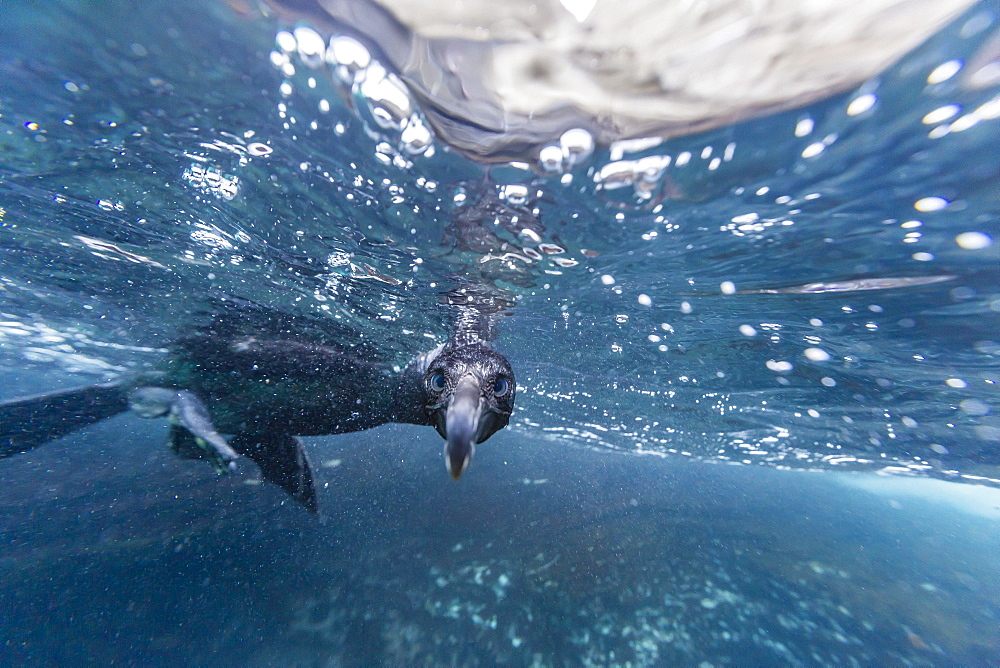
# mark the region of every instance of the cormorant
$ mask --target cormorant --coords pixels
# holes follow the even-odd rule
[[[129,409],[145,418],[167,417],[171,423],[167,444],[178,456],[208,460],[219,472],[233,469],[240,454],[254,460],[266,480],[280,486],[313,513],[318,510],[311,466],[298,437],[355,432],[391,422],[433,426],[445,440],[445,461],[452,478],[457,479],[468,466],[476,446],[507,425],[517,392],[513,371],[505,357],[491,349],[484,315],[460,315],[448,341],[413,358],[402,371],[395,371],[369,346],[327,338],[317,343],[283,316],[267,315],[269,327],[247,326],[246,310],[255,311],[259,321],[261,307],[243,302],[239,312],[213,318],[213,323],[179,339],[159,370],[132,380],[123,380],[0,402],[0,458],[22,452]]]

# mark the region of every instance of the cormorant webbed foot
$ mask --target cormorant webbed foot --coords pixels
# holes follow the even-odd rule
[[[191,392],[184,390],[179,391],[155,387],[143,387],[135,390],[129,395],[130,408],[139,416],[149,418],[168,417],[172,425],[168,446],[181,457],[205,459],[220,473],[235,471],[235,461],[239,455],[214,428],[208,412],[201,400]],[[182,427],[190,434],[189,439],[178,427]]]

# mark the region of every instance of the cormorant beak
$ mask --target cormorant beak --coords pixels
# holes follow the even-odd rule
[[[446,412],[446,432],[445,455],[447,468],[453,479],[457,480],[467,468],[474,452],[474,443],[479,440],[480,422],[484,407],[484,400],[481,393],[479,381],[473,375],[467,375],[461,378],[452,396]]]

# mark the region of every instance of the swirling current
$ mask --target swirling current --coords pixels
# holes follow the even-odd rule
[[[1,662],[14,664],[139,663],[290,665],[988,665],[1000,658],[998,540],[1000,329],[998,175],[1000,171],[1000,8],[980,2],[875,77],[811,104],[691,134],[597,143],[586,128],[566,127],[517,154],[482,162],[451,146],[443,123],[433,123],[379,47],[302,9],[294,18],[243,3],[106,3],[8,3],[0,21],[0,374],[5,398],[106,380],[153,366],[177,336],[223,296],[265,305],[310,327],[347,326],[399,366],[447,338],[457,299],[495,314],[496,343],[517,371],[518,403],[506,430],[480,446],[466,478],[448,482],[434,432],[398,426],[307,441],[320,470],[325,522],[317,523],[246,471],[221,479],[202,464],[172,459],[163,444],[163,426],[125,416],[0,463],[3,557]]]

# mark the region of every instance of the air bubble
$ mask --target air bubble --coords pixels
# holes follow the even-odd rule
[[[594,141],[592,136],[587,130],[580,128],[574,128],[563,133],[560,138],[560,144],[566,164],[570,167],[574,167],[590,157],[594,148]]]
[[[411,154],[417,154],[424,153],[432,143],[432,136],[430,130],[425,127],[418,119],[411,119],[401,134],[400,138],[405,151]]]
[[[963,65],[963,61],[958,59],[954,59],[941,64],[937,67],[927,76],[927,84],[937,84],[946,81],[951,78],[960,71]]]
[[[265,144],[258,142],[252,142],[247,147],[247,151],[251,156],[260,157],[270,155],[273,151],[273,149]]]
[[[314,69],[323,65],[325,58],[325,44],[323,38],[313,29],[306,27],[299,27],[294,30],[293,35],[297,44],[298,53],[302,61],[306,66]]]
[[[827,361],[830,359],[830,355],[825,350],[818,348],[808,348],[803,351],[804,356],[811,361]]]
[[[850,116],[855,116],[863,113],[869,110],[875,105],[877,98],[874,94],[869,93],[860,96],[851,101],[847,108],[847,114]]]
[[[500,194],[501,197],[514,206],[522,206],[527,202],[528,194],[528,188],[520,184],[512,184],[502,187]]]
[[[636,162],[622,160],[609,163],[603,166],[595,175],[594,179],[602,189],[610,190],[633,185],[636,178]]]
[[[342,81],[350,85],[354,83],[361,73],[371,62],[371,56],[367,49],[359,42],[351,37],[342,36],[331,38],[326,54],[326,59],[328,63],[334,70],[335,75]]]
[[[798,121],[795,127],[794,133],[796,137],[804,137],[812,132],[814,127],[814,123],[813,119],[806,117]]]
[[[942,210],[948,206],[949,201],[941,197],[932,196],[919,199],[914,204],[914,209],[923,212],[929,212]]]
[[[560,146],[549,145],[542,148],[539,154],[538,164],[546,173],[558,173],[562,171],[563,165],[563,152]]]
[[[400,130],[404,128],[413,113],[413,103],[403,83],[394,75],[385,71],[381,66],[373,64],[368,70],[367,75],[360,85],[359,91],[366,99],[375,122],[382,128]]]
[[[636,194],[645,199],[650,198],[659,185],[665,170],[669,164],[670,160],[669,156],[650,156],[634,162],[634,169],[637,179],[635,183],[635,188]]]
[[[965,399],[960,404],[961,408],[966,414],[976,416],[981,416],[989,414],[991,409],[989,405],[982,401],[977,399]]]
[[[825,150],[826,146],[823,142],[814,142],[806,147],[800,155],[804,158],[811,158],[817,156]]]
[[[957,105],[952,104],[940,107],[930,112],[923,117],[922,123],[929,125],[934,125],[950,119],[959,113],[962,109]]]
[[[296,40],[292,33],[285,31],[281,31],[276,34],[275,41],[281,51],[288,53],[296,51],[297,47]]]
[[[958,246],[967,250],[978,250],[986,248],[992,245],[992,240],[989,235],[981,232],[974,231],[959,234],[955,237],[955,241]]]

